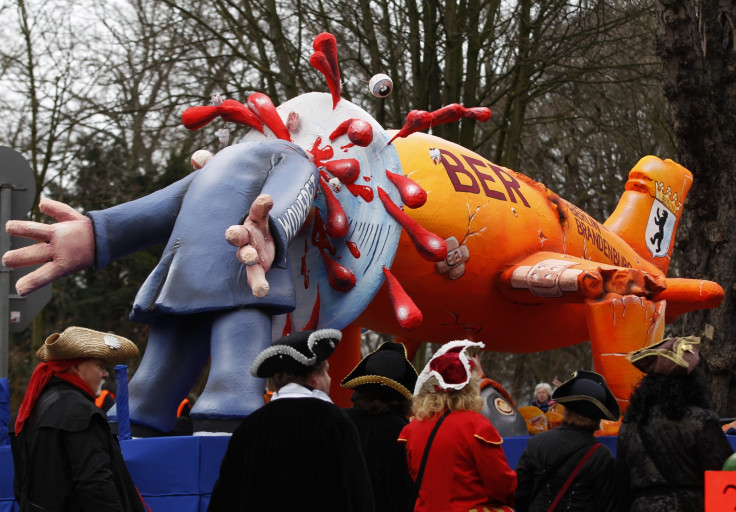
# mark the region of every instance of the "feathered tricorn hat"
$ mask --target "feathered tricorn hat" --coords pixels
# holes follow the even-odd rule
[[[251,375],[255,377],[267,378],[272,377],[278,373],[292,373],[299,374],[307,372],[316,365],[330,357],[340,341],[342,334],[339,330],[331,329],[323,329],[319,330],[306,330],[290,334],[275,341],[272,345],[261,352],[254,361],[250,370]]]
[[[407,356],[406,348],[402,343],[385,342],[374,351],[361,360],[355,368],[341,382],[342,386],[349,389],[356,389],[372,387],[389,388],[397,392],[410,401],[412,397],[412,393],[417,379],[417,373]]]
[[[605,419],[613,421],[619,420],[620,408],[613,394],[608,387],[603,376],[595,372],[583,370],[578,370],[573,373],[573,377],[562,384],[553,392],[552,399],[579,414],[594,419]]]
[[[676,375],[683,376],[689,374],[698,364],[700,360],[699,354],[700,350],[700,338],[695,336],[669,338],[655,344],[627,354],[627,359],[637,368],[647,374],[653,373],[667,375]]]
[[[483,343],[466,340],[457,340],[446,343],[438,350],[427,364],[418,377],[414,392],[414,397],[423,392],[446,391],[454,391],[463,389],[470,380],[474,364],[470,359],[484,347]]]

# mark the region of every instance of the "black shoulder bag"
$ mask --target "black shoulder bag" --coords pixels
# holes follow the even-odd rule
[[[451,411],[448,409],[438,420],[430,434],[422,458],[414,485],[413,493],[409,503],[410,503],[409,512],[413,512],[415,508],[423,476],[424,471],[428,457],[429,451],[434,438],[441,424]]]

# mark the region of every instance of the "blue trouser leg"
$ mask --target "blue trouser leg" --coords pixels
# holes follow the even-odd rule
[[[170,315],[158,317],[152,325],[151,330],[142,360],[129,385],[129,404],[131,422],[165,432],[173,430],[176,424],[176,412],[179,404],[188,395],[208,360],[212,317],[210,313],[181,316]],[[116,408],[112,408],[107,415],[112,421],[116,421]]]
[[[191,415],[193,419],[243,418],[263,405],[263,396],[265,389],[265,380],[250,376],[250,366],[257,355],[271,344],[271,314],[255,308],[243,308],[219,313],[213,320],[211,339],[211,362],[208,381],[202,394],[197,400],[192,408]]]

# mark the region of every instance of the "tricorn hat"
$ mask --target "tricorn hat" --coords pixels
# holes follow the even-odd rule
[[[667,375],[683,376],[689,374],[699,364],[700,338],[695,336],[669,338],[655,344],[627,354],[627,359],[637,368],[646,374],[653,373]]]
[[[290,334],[275,341],[272,345],[261,352],[256,358],[250,368],[251,375],[255,377],[268,378],[280,373],[290,373],[299,374],[307,372],[316,365],[330,357],[340,341],[342,334],[338,329],[322,329],[320,330],[305,330]]]
[[[389,388],[399,393],[408,400],[412,400],[412,394],[417,378],[417,372],[407,357],[406,347],[402,344],[393,342],[385,342],[374,351],[361,360],[355,368],[341,382],[342,386],[349,389],[356,389],[374,387]]]
[[[473,367],[471,359],[481,349],[485,346],[483,343],[466,340],[456,340],[444,344],[434,355],[419,375],[415,386],[414,395],[418,396],[421,392],[448,391],[462,390],[470,381]]]
[[[620,412],[619,406],[614,396],[608,387],[602,375],[591,371],[578,370],[573,373],[573,377],[559,386],[552,395],[552,399],[574,412],[592,419],[606,419],[615,421],[619,418]]]
[[[111,333],[101,332],[81,327],[69,327],[62,332],[50,335],[36,353],[36,357],[42,361],[77,359],[82,358],[98,358],[110,363],[119,363],[138,356],[139,350],[133,342],[121,336]]]

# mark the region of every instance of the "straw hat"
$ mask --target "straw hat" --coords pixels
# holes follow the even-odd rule
[[[330,357],[340,341],[342,334],[339,330],[331,329],[322,329],[320,330],[306,330],[290,334],[277,340],[269,347],[259,353],[250,368],[251,375],[255,377],[266,378],[272,377],[278,373],[289,373],[300,374],[308,372],[316,365]]]
[[[139,355],[139,351],[135,344],[126,338],[110,333],[101,332],[81,327],[69,327],[61,333],[56,333],[49,336],[37,352],[36,357],[42,361],[75,359],[82,358],[98,358],[110,363],[120,363]]]
[[[381,389],[392,389],[408,400],[412,400],[412,394],[417,378],[417,373],[407,356],[406,348],[402,343],[385,342],[374,351],[361,360],[352,372],[342,380],[341,386],[350,389],[365,389],[373,387]]]

